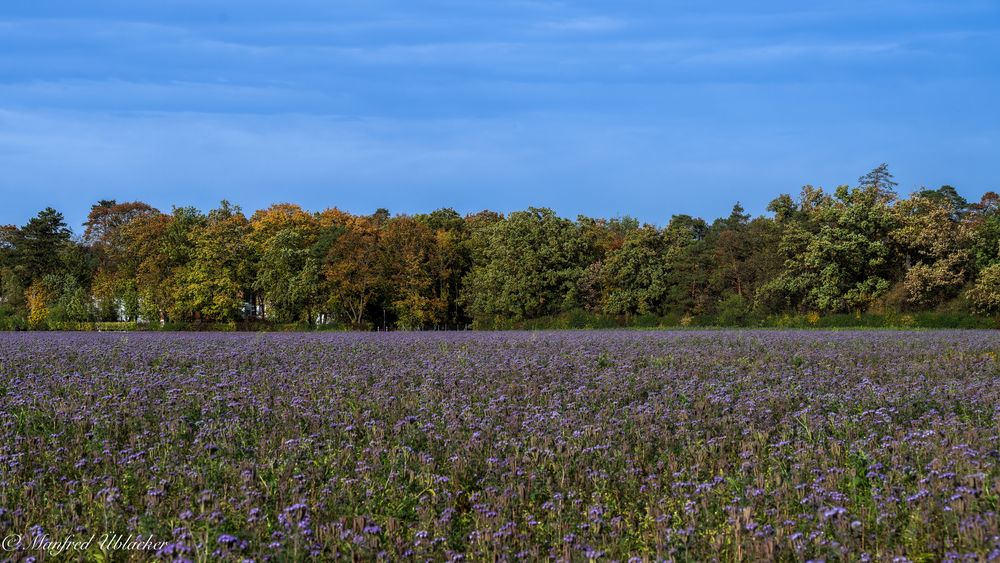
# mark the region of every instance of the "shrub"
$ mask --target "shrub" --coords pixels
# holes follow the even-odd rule
[[[750,302],[742,296],[737,294],[733,294],[720,301],[717,307],[717,312],[714,324],[721,326],[746,326],[749,320],[751,308]]]
[[[980,273],[974,287],[968,291],[968,296],[973,305],[976,312],[985,313],[995,313],[1000,312],[1000,263],[995,263],[983,269]]]

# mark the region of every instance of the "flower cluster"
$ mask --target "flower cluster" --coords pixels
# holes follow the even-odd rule
[[[111,533],[155,538],[167,547],[129,557],[174,560],[282,561],[307,559],[515,560],[996,560],[1000,552],[1000,333],[978,332],[603,331],[538,333],[209,334],[0,333],[0,530],[59,538]]]

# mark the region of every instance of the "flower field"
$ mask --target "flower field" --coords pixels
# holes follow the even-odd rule
[[[192,560],[411,559],[704,560],[1000,560],[1000,334],[992,332],[797,332],[793,331],[289,334],[0,333],[0,533],[24,537],[81,538],[110,533],[164,542],[157,550],[103,553],[113,559]],[[47,555],[26,548],[0,554],[0,559]]]

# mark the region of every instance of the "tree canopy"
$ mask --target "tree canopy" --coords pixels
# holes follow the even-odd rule
[[[90,210],[82,235],[75,239],[60,213],[48,207],[20,226],[0,226],[0,324],[42,328],[65,321],[212,322],[244,321],[416,329],[490,326],[580,310],[627,319],[645,315],[714,315],[733,323],[750,314],[957,310],[990,315],[1000,313],[1000,196],[990,191],[971,204],[952,185],[924,188],[902,197],[887,165],[879,165],[853,185],[838,186],[831,191],[807,185],[796,196],[781,194],[770,203],[767,216],[751,217],[738,202],[729,215],[710,222],[684,214],[672,215],[662,228],[629,218],[562,218],[551,209],[532,208],[507,215],[486,211],[464,216],[447,207],[426,214],[394,216],[383,208],[370,215],[354,215],[333,207],[314,213],[285,202],[247,215],[225,200],[207,213],[183,206],[165,213],[143,202],[98,201]]]

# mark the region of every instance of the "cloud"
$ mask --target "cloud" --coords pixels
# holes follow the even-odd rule
[[[722,64],[767,64],[796,59],[836,59],[854,61],[858,57],[863,57],[899,53],[904,49],[903,44],[896,42],[879,42],[865,43],[844,42],[840,43],[784,43],[757,45],[749,45],[742,47],[730,47],[715,49],[708,47],[685,58],[685,64],[717,65]]]
[[[620,31],[627,29],[629,26],[629,21],[618,18],[595,16],[597,17],[583,17],[557,21],[549,21],[536,24],[537,28],[545,31],[591,33],[600,33]]]
[[[0,20],[0,27],[6,31],[3,41],[20,40],[68,40],[113,41],[134,40],[145,42],[166,38],[175,39],[190,36],[193,32],[183,26],[154,22],[132,20],[72,18],[31,18]]]
[[[727,209],[734,189],[795,190],[800,181],[818,183],[836,167],[858,176],[856,162],[904,160],[903,147],[953,158],[953,147],[973,147],[957,161],[986,177],[992,158],[985,126],[996,121],[996,36],[989,2],[850,2],[817,11],[788,0],[761,3],[622,2],[518,0],[491,1],[313,0],[286,6],[260,0],[144,3],[96,0],[42,9],[19,2],[0,27],[0,103],[0,193],[19,203],[0,206],[0,222],[19,220],[43,202],[83,210],[97,197],[155,198],[158,205],[193,203],[203,207],[224,196],[251,205],[292,198],[312,207],[334,204],[418,209],[427,204],[508,209],[530,204],[553,205],[565,213],[650,210],[652,222],[672,211],[709,214],[716,203]],[[981,141],[960,144],[964,134]]]
[[[451,10],[440,14],[420,14],[389,1],[386,14],[356,9],[342,18],[297,19],[294,13],[273,19],[251,18],[236,25],[207,21],[154,22],[84,18],[10,20],[0,24],[15,29],[0,39],[0,47],[20,54],[0,62],[0,71],[12,82],[58,82],[70,77],[97,80],[102,77],[136,83],[241,82],[252,89],[264,83],[309,84],[311,88],[327,90],[371,78],[371,83],[497,80],[555,80],[605,84],[642,79],[664,82],[715,82],[728,78],[732,67],[761,69],[781,73],[786,62],[811,63],[796,67],[797,80],[824,76],[824,65],[848,63],[862,66],[904,55],[914,62],[938,55],[934,46],[978,33],[974,30],[954,29],[934,35],[918,32],[835,33],[839,26],[829,22],[862,7],[822,12],[792,9],[764,11],[675,10],[676,14],[650,9],[648,18],[627,17],[550,1],[499,10],[507,4],[489,3],[490,9]],[[804,33],[818,22],[828,28],[822,33]],[[777,14],[777,23],[764,19]],[[371,92],[354,92],[369,97]]]
[[[189,111],[197,109],[222,113],[245,112],[250,110],[262,112],[286,111],[290,107],[313,108],[336,103],[334,96],[317,91],[272,84],[254,84],[169,81],[90,80],[71,79],[67,80],[37,80],[14,83],[0,83],[0,99],[5,100],[8,108],[57,108],[81,110],[128,111]]]

